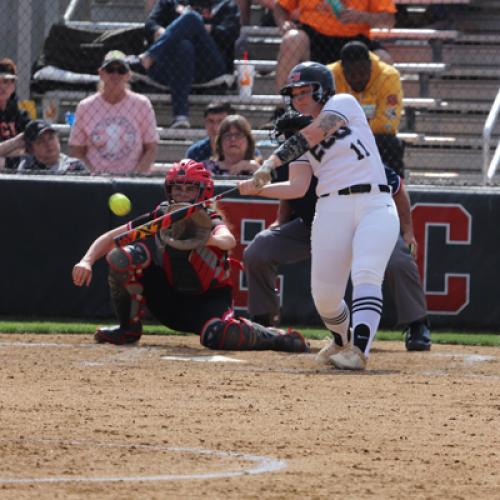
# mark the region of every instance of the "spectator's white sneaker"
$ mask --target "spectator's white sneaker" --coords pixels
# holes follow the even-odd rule
[[[330,357],[342,348],[336,344],[333,338],[329,338],[328,342],[319,352],[315,358],[318,363],[326,365],[332,364]]]
[[[188,129],[190,128],[190,124],[186,116],[178,116],[176,117],[175,117],[172,123],[169,128],[174,129]]]
[[[336,353],[330,356],[329,358],[331,362],[337,369],[350,370],[364,370],[366,367],[367,359],[363,352],[357,347],[353,345],[349,344]]]

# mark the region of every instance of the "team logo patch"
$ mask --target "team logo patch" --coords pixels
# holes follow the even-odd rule
[[[393,106],[397,105],[398,103],[398,99],[397,95],[392,94],[388,96],[387,97],[387,104]]]

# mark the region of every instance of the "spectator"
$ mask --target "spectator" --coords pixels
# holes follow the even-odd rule
[[[158,136],[154,111],[148,97],[129,91],[130,69],[123,53],[115,50],[107,53],[101,66],[98,71],[100,78],[98,93],[84,99],[78,104],[69,140],[71,155],[81,159],[93,173],[128,174],[135,173],[148,174],[156,156]]]
[[[214,101],[207,106],[204,112],[204,125],[207,132],[207,136],[193,144],[189,147],[186,153],[186,158],[192,159],[200,162],[208,160],[212,157],[215,150],[215,143],[218,131],[221,123],[228,115],[235,114],[234,110],[228,102],[220,102]]]
[[[233,0],[218,0],[213,3],[209,0],[191,0],[188,6],[182,5],[176,0],[158,0],[145,25],[148,39],[151,44],[147,51],[137,56],[128,56],[133,72],[144,73],[158,82],[170,88],[172,95],[173,121],[170,128],[189,128],[189,105],[188,98],[193,82],[206,83],[225,74],[233,72],[234,45],[240,31],[239,10]]]
[[[10,58],[4,58],[0,60],[0,142],[16,137],[19,133],[23,132],[30,119],[27,112],[19,108],[17,98],[15,93],[17,76],[15,63]],[[18,155],[22,152],[10,151],[11,157],[7,158],[0,165],[3,168],[13,169],[17,168],[19,161]]]
[[[390,55],[378,42],[370,39],[370,27],[389,28],[394,27],[396,10],[393,0],[343,0],[343,6],[337,15],[325,0],[276,0],[274,11],[276,22],[283,36],[278,58],[278,62],[275,81],[277,92],[282,88],[291,69],[299,62],[310,60],[326,64],[340,59],[340,51],[344,44],[352,40],[362,40],[385,61],[392,62]],[[299,17],[298,22],[293,21],[292,12],[299,8]]]
[[[348,93],[354,96],[363,108],[371,129],[375,137],[382,160],[400,175],[404,177],[404,165],[403,161],[404,143],[397,136],[402,110],[403,91],[398,70],[380,60],[376,54],[370,52],[365,44],[356,40],[345,45],[341,52],[341,60],[328,66],[333,74],[338,93]]]
[[[61,147],[58,135],[56,130],[49,122],[42,120],[33,120],[28,123],[24,132],[20,133],[14,138],[8,140],[0,144],[0,156],[5,156],[9,154],[13,151],[25,150],[27,154],[20,157],[18,171],[44,171],[59,174],[70,172],[83,172],[87,170],[84,164],[78,159],[69,157],[61,152]]]
[[[314,177],[308,189],[302,198],[280,201],[276,222],[267,229],[259,233],[245,250],[244,261],[248,287],[248,308],[251,319],[266,326],[274,325],[279,319],[279,298],[276,293],[275,288],[279,265],[300,262],[311,258],[311,229],[317,198],[315,191],[317,182]],[[401,233],[387,265],[385,277],[395,301],[398,325],[404,325],[406,349],[413,351],[430,349],[431,342],[426,309],[425,297],[415,260],[409,250],[410,245],[416,253],[416,245],[411,218],[409,198],[402,181],[392,170],[386,167],[386,174],[400,218]],[[312,118],[293,111],[284,115],[276,121],[275,136],[287,138],[311,122]],[[277,182],[286,181],[291,170],[293,176],[298,163],[281,166],[277,171]],[[329,349],[325,349],[320,358],[327,360]]]
[[[216,154],[216,159],[205,162],[206,167],[213,175],[250,175],[261,165],[255,155],[255,141],[252,135],[250,123],[241,115],[228,115],[222,122],[215,142]]]

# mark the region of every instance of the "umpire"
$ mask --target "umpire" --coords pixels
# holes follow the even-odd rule
[[[317,182],[314,176],[308,190],[302,198],[293,200],[280,200],[276,221],[268,229],[261,231],[244,251],[244,261],[248,287],[248,309],[252,320],[266,326],[276,324],[279,319],[279,300],[275,287],[279,265],[297,263],[311,257],[310,235],[317,197],[315,191]],[[397,311],[397,323],[405,328],[405,344],[408,351],[428,351],[432,347],[427,315],[425,297],[415,260],[408,247],[407,239],[400,234],[386,269],[385,279],[391,290]],[[411,224],[410,204],[400,177],[391,169],[386,167],[386,172],[400,217],[403,233],[409,232],[414,240]],[[312,119],[295,111],[289,111],[277,120],[273,133],[276,139],[286,138],[309,124]],[[277,169],[277,181],[288,180],[288,164]]]

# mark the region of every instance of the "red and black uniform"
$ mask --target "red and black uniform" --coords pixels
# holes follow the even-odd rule
[[[233,316],[232,287],[228,254],[217,247],[205,246],[191,251],[182,251],[151,241],[148,246],[153,256],[151,264],[136,278],[144,287],[143,295],[148,308],[158,321],[172,329],[199,334],[206,321],[215,316],[225,319]],[[129,223],[129,228],[133,228],[163,215],[162,204],[153,211],[138,217]],[[225,223],[215,211],[208,210],[212,220],[214,231]]]

